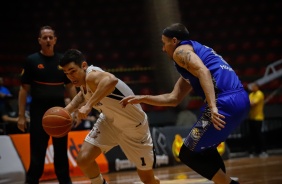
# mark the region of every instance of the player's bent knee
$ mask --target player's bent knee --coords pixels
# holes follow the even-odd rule
[[[209,159],[213,159],[214,158],[209,158],[210,156],[209,154],[201,153],[194,152],[190,150],[183,144],[183,145],[181,148],[179,155],[179,159],[185,164],[195,171],[199,174],[208,179],[211,180],[215,174],[219,171],[220,167],[221,167],[219,163],[215,162],[209,162]]]
[[[81,167],[86,167],[86,165],[88,165],[90,161],[87,155],[88,154],[86,154],[82,152],[80,152],[77,157],[76,161],[78,166]]]
[[[192,155],[192,151],[191,151],[183,144],[180,150],[179,157],[180,160],[185,164],[190,167],[191,163],[192,165],[191,161],[192,163],[193,161],[192,157],[191,159]]]
[[[94,162],[95,164],[95,160],[101,153],[101,149],[87,142],[84,142],[78,154],[76,161],[79,167],[82,168],[88,167],[88,166],[93,164]]]

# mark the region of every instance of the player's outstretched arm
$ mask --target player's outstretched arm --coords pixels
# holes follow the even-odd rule
[[[142,95],[128,96],[124,98],[120,101],[120,104],[124,107],[128,104],[132,104],[145,103],[150,105],[159,106],[177,106],[183,99],[191,90],[191,88],[190,84],[181,77],[180,77],[176,83],[172,92],[170,93],[163,94],[159,95]]]

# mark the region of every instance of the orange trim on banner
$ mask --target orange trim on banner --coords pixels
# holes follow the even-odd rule
[[[27,172],[28,166],[29,168],[30,156],[30,149],[29,138],[29,134],[12,134],[8,136],[10,136],[17,151],[19,155],[25,169]]]
[[[77,165],[76,160],[80,147],[81,147],[85,137],[89,131],[87,130],[83,130],[85,131],[71,131],[68,136],[68,153],[69,165],[70,175],[71,177],[76,176],[83,176],[83,174],[79,167]],[[25,169],[27,171],[29,166],[30,158],[30,153],[29,134],[12,134],[14,135],[10,135],[10,136],[21,159]],[[56,177],[53,164],[53,154],[54,156],[53,150],[52,139],[50,139],[48,143],[48,147],[46,153],[45,161],[44,172],[41,178],[41,180],[55,179]],[[96,161],[98,164],[100,168],[101,173],[105,173],[109,172],[109,165],[107,160],[104,154],[100,154],[96,159]]]

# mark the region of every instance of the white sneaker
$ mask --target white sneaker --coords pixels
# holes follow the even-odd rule
[[[237,177],[231,177],[231,179],[235,181],[239,181],[239,178]]]
[[[263,151],[260,155],[259,153],[259,157],[262,158],[267,158],[268,157],[268,153],[264,152]]]

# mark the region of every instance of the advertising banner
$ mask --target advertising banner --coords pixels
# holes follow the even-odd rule
[[[83,130],[85,131],[71,131],[68,135],[68,156],[70,169],[70,173],[71,177],[76,176],[83,176],[82,172],[77,165],[76,160],[78,153],[79,150],[81,146],[84,141],[84,139],[88,132],[88,130]],[[12,134],[14,135],[10,135],[10,136],[19,155],[26,171],[28,170],[30,159],[30,151],[29,138],[29,134]],[[54,170],[53,162],[54,162],[53,158],[54,154],[53,150],[52,139],[50,139],[48,145],[48,147],[46,153],[44,171],[43,175],[40,180],[52,179],[57,177],[56,176]],[[109,172],[108,162],[104,154],[101,154],[96,160],[99,166],[102,173],[106,173]]]
[[[14,146],[9,136],[3,135],[1,135],[0,138],[0,184],[23,184],[25,181],[25,171],[20,159]]]

